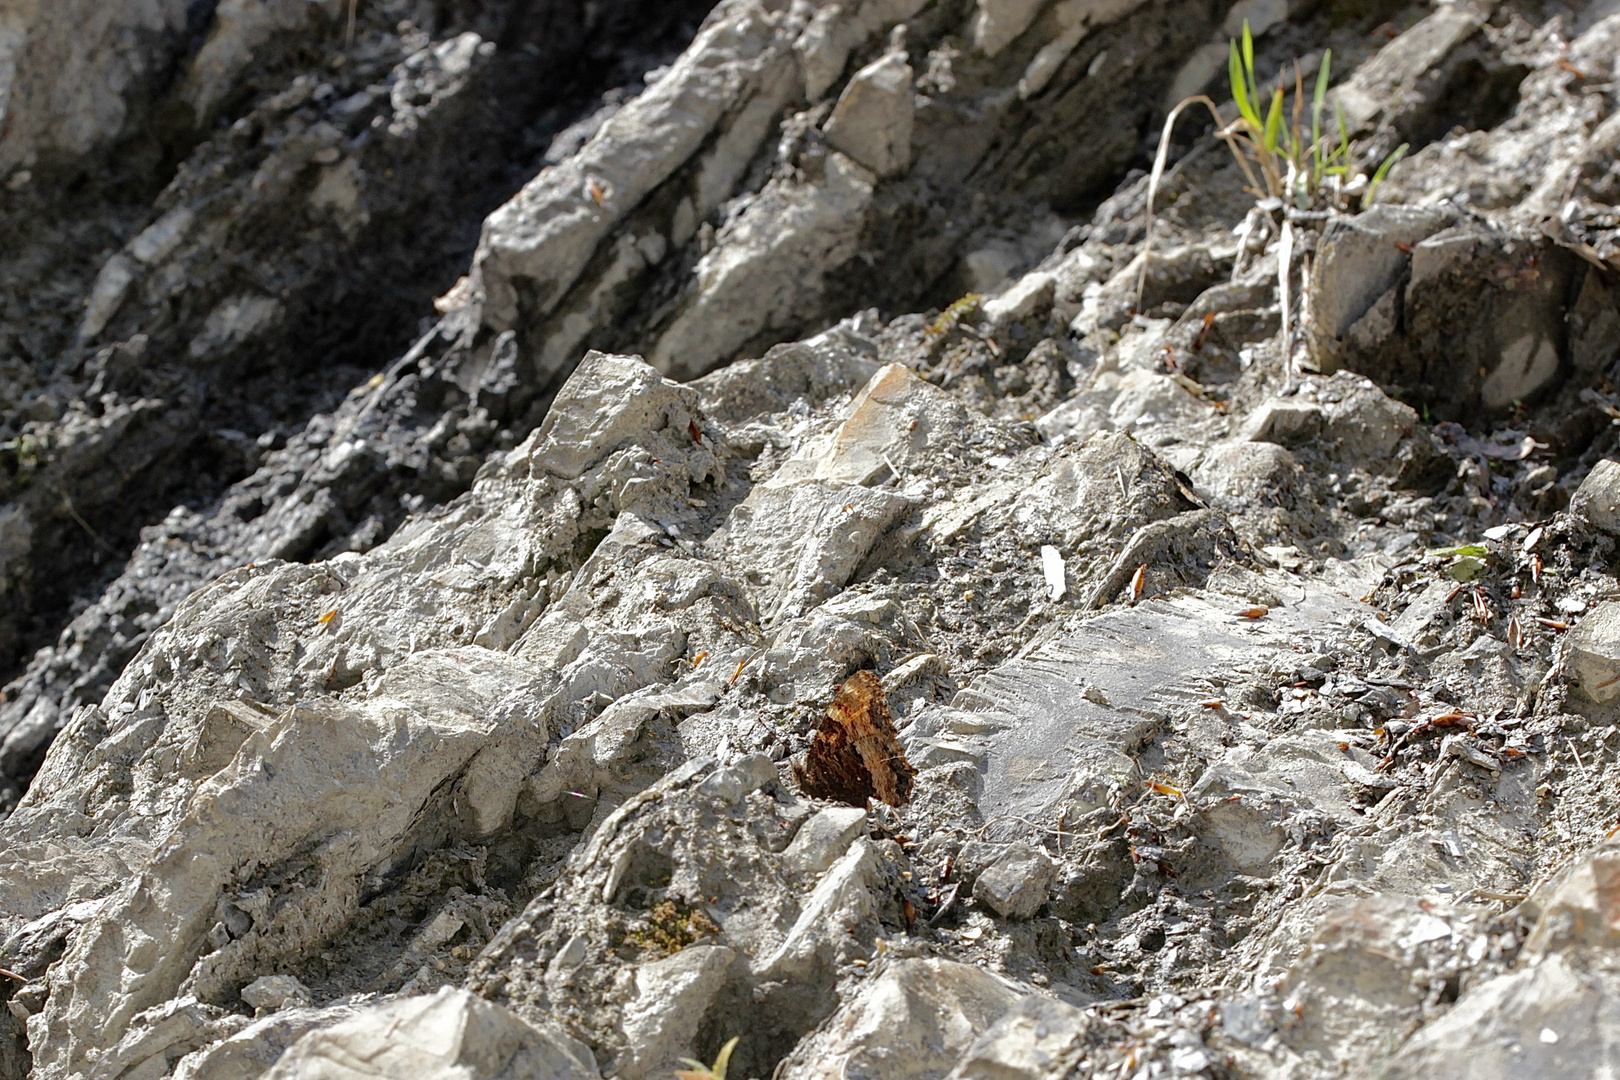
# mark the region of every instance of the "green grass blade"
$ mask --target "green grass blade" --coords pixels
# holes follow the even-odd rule
[[[1406,153],[1410,145],[1403,143],[1380,164],[1370,182],[1367,193],[1363,201],[1363,206],[1372,205],[1377,189],[1395,163],[1399,161]]]
[[[1263,143],[1269,153],[1275,154],[1279,147],[1282,128],[1284,97],[1283,90],[1275,89],[1264,127]]]
[[[740,1040],[740,1037],[733,1037],[722,1048],[711,1071],[716,1080],[726,1080],[727,1072],[731,1055]]]
[[[1260,128],[1259,116],[1248,94],[1247,81],[1244,76],[1238,46],[1235,41],[1230,43],[1229,58],[1229,78],[1233,99],[1238,108],[1240,116],[1256,131]]]
[[[1331,60],[1331,49],[1325,51],[1318,74],[1312,100],[1312,134],[1313,144],[1320,143],[1320,118],[1329,84]]]
[[[1254,60],[1253,39],[1248,20],[1244,19],[1242,34],[1242,48],[1244,69],[1252,85],[1254,76]]]

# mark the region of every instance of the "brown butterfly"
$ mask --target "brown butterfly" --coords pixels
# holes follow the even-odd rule
[[[795,779],[807,795],[864,807],[873,796],[894,807],[909,801],[916,770],[909,764],[901,747],[880,680],[870,671],[859,671],[840,686],[805,754],[791,765]]]

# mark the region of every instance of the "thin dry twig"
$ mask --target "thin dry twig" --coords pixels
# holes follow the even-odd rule
[[[96,531],[77,511],[66,489],[59,481],[58,488],[64,508],[72,519],[83,528],[88,535],[104,550],[110,554],[117,555],[117,550]]]
[[[1581,771],[1583,776],[1589,781],[1591,778],[1590,774],[1580,756],[1573,739],[1567,739],[1569,745],[1575,760]]]
[[[1278,250],[1278,275],[1281,316],[1280,341],[1285,365],[1285,374],[1290,380],[1293,376],[1292,341],[1290,318],[1290,305],[1291,267],[1294,244],[1293,224],[1285,218],[1282,224]]]
[[[1226,126],[1214,101],[1206,95],[1194,95],[1181,101],[1169,112],[1164,125],[1149,181],[1146,210],[1146,224],[1135,308],[1140,310],[1145,289],[1145,280],[1152,256],[1153,229],[1155,218],[1154,204],[1167,162],[1172,131],[1183,110],[1194,104],[1203,104],[1211,113],[1216,125],[1216,135],[1226,141],[1250,183],[1257,190],[1264,190],[1237,146],[1233,136]]]

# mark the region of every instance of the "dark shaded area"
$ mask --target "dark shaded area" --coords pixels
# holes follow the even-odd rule
[[[0,352],[34,388],[0,423],[0,496],[33,511],[30,572],[13,583],[11,610],[0,628],[0,671],[11,670],[119,570],[142,529],[179,504],[201,507],[248,473],[312,415],[335,408],[351,388],[417,338],[433,297],[447,289],[468,264],[483,218],[531,176],[555,134],[596,107],[603,93],[679,53],[711,5],[633,0],[606,5],[567,0],[422,5],[432,19],[395,40],[379,5],[362,5],[354,48],[344,53],[341,26],[328,25],[267,48],[204,129],[196,127],[188,105],[161,96],[178,82],[179,62],[131,127],[138,133],[97,160],[41,171],[23,191],[0,193],[0,216],[8,236],[0,276],[17,285],[0,304]],[[195,206],[200,223],[222,218],[222,243],[206,256],[187,256],[187,287],[158,295],[145,281],[133,287],[100,339],[121,343],[99,350],[74,343],[85,291],[112,253],[172,205]],[[348,230],[309,204],[324,175],[319,161],[301,168],[280,199],[233,188],[305,130],[323,123],[338,128],[358,180],[363,227]],[[470,30],[495,45],[458,88],[425,86],[353,108],[353,90],[399,77],[410,51]],[[187,351],[221,303],[234,296],[269,296],[281,304],[277,326],[202,362]],[[76,399],[98,411],[104,394],[135,411],[86,441],[31,436],[30,421],[60,421]],[[194,54],[212,11],[202,4],[184,48]],[[388,126],[415,123],[401,136]]]

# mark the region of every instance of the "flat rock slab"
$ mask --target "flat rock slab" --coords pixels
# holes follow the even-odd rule
[[[1249,605],[1238,599],[1204,594],[1113,609],[980,677],[957,694],[950,706],[919,715],[918,730],[934,733],[915,740],[915,752],[927,763],[955,758],[977,761],[985,777],[981,806],[986,819],[1017,817],[1032,821],[1049,820],[1059,803],[1100,801],[1108,780],[1131,770],[1131,754],[1154,736],[1170,713],[1220,695],[1215,676],[1264,668],[1280,650],[1290,650],[1308,637],[1342,632],[1370,614],[1370,608],[1305,579],[1280,577],[1271,584],[1290,601],[1253,621],[1233,614]]]

